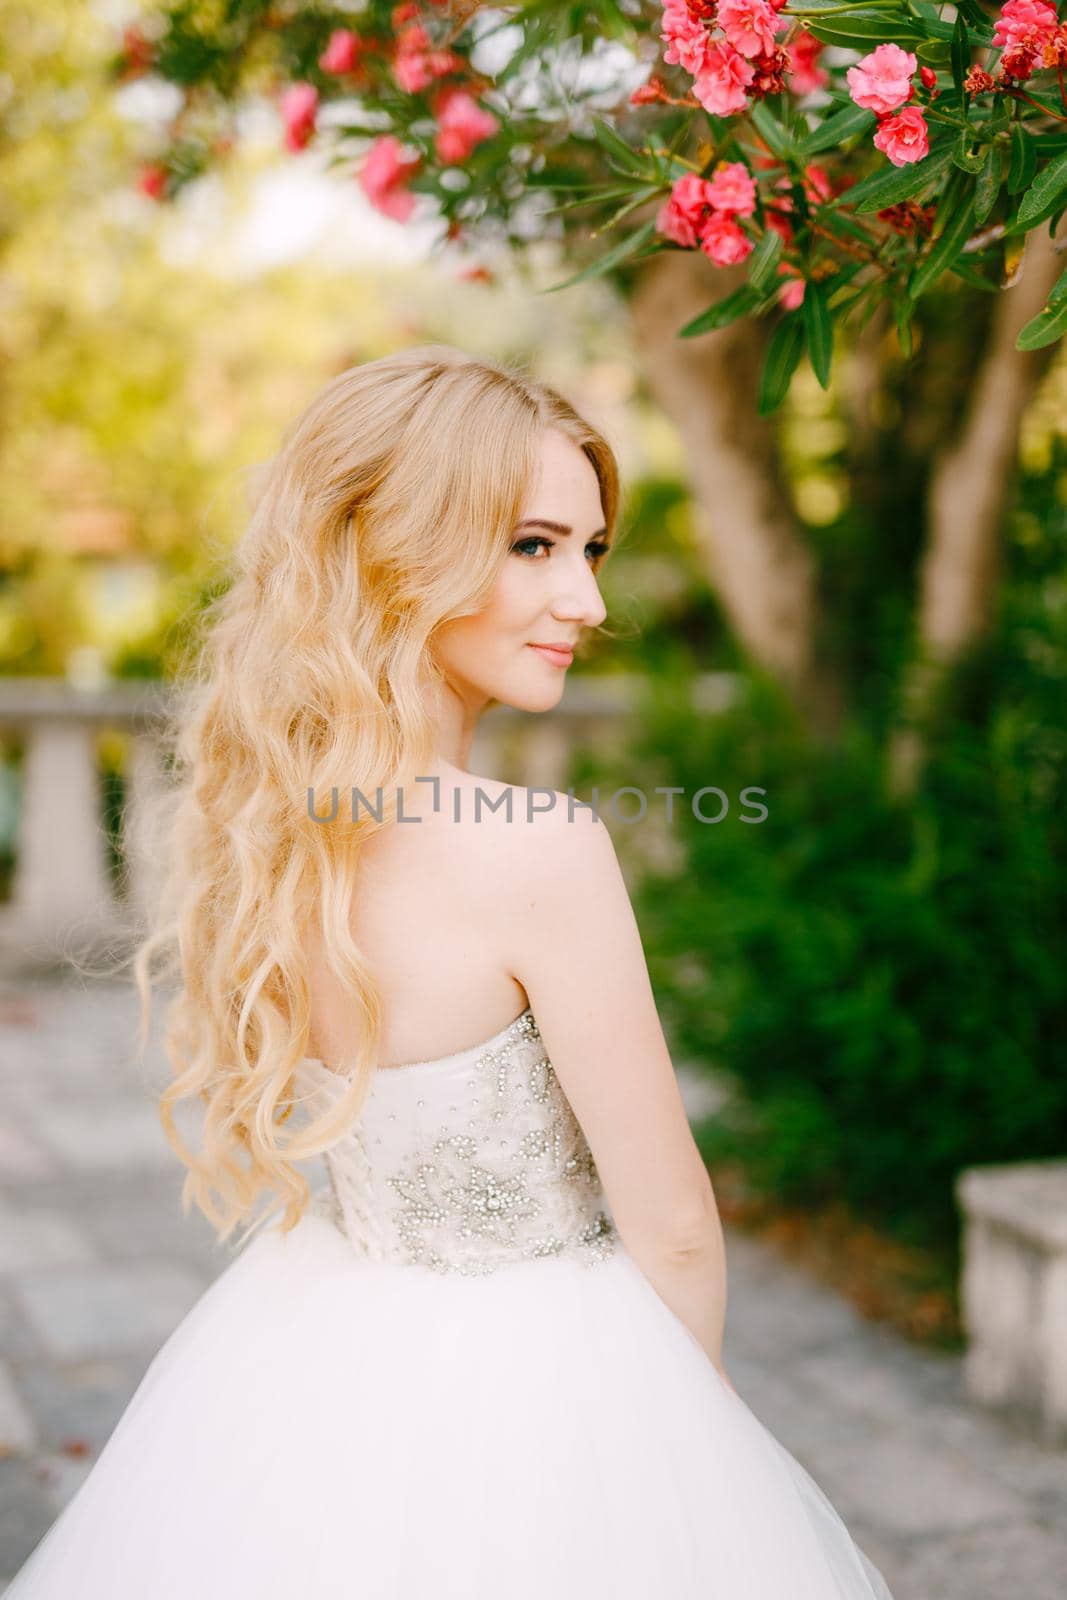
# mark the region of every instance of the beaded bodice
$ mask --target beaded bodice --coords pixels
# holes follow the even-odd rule
[[[591,1152],[548,1058],[530,1008],[484,1043],[436,1060],[377,1070],[358,1121],[324,1156],[331,1187],[316,1208],[329,1214],[361,1255],[481,1276],[509,1262],[566,1255],[590,1264],[613,1253],[617,1239]],[[312,1112],[322,1111],[319,1095],[338,1095],[343,1084],[337,1073],[310,1057],[300,1067]]]

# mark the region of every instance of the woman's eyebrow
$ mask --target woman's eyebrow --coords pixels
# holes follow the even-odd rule
[[[571,526],[546,519],[536,518],[529,518],[521,521],[516,525],[516,529],[526,527],[540,527],[563,536],[570,535],[573,531]],[[606,527],[602,527],[589,537],[593,539],[606,535],[607,531]]]

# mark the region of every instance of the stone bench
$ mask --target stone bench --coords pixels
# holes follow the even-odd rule
[[[955,1191],[963,1216],[962,1312],[969,1343],[965,1364],[965,1380],[970,1397],[982,1404],[1013,1411],[1030,1422],[1046,1444],[1067,1444],[1067,1159],[971,1167],[960,1174]]]

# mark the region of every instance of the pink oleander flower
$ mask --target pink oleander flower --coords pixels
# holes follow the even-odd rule
[[[709,196],[710,184],[707,180],[695,174],[686,174],[674,182],[669,199],[661,206],[656,219],[656,231],[685,248],[693,248],[698,244],[700,227],[711,205]]]
[[[463,67],[463,61],[454,51],[430,48],[429,36],[421,24],[414,23],[404,28],[397,38],[397,50],[393,64],[393,72],[397,85],[407,93],[420,93],[436,79]]]
[[[500,125],[498,119],[482,107],[478,101],[465,90],[455,87],[443,94],[435,109],[439,131],[435,138],[435,151],[443,164],[456,164],[467,160],[475,147],[498,131]]]
[[[125,75],[129,77],[139,76],[146,72],[152,63],[154,56],[154,46],[135,23],[125,27],[123,38],[123,54]]]
[[[318,64],[322,72],[339,75],[350,73],[358,63],[360,51],[360,41],[358,35],[349,29],[335,29],[332,33],[325,49],[320,55]]]
[[[1067,64],[1067,22],[1060,22],[1057,29],[1049,36],[1045,37],[1042,46],[1042,63],[1047,68],[1055,68],[1062,65]]]
[[[1001,57],[1001,72],[1004,77],[1021,81],[1028,79],[1033,73],[1038,64],[1038,52],[1034,47],[1021,45],[1005,49]]]
[[[768,210],[766,214],[766,226],[780,235],[785,245],[792,244],[794,237],[793,227],[787,216],[776,210]]]
[[[310,84],[300,83],[289,87],[281,97],[280,108],[285,127],[285,145],[290,151],[297,152],[305,148],[314,136],[319,99],[318,90]]]
[[[807,165],[803,170],[802,187],[807,198],[814,203],[824,203],[833,198],[834,191],[832,181],[824,168],[812,163]]]
[[[779,292],[778,300],[784,309],[791,311],[797,309],[804,299],[806,281],[789,263],[780,263],[777,270],[779,276],[784,276],[787,280]]]
[[[846,75],[851,97],[857,105],[883,115],[893,112],[907,101],[912,92],[911,77],[916,72],[917,60],[915,54],[892,43],[883,43],[850,68]]]
[[[993,44],[998,47],[1029,48],[1037,49],[1056,32],[1058,20],[1055,8],[1043,0],[1007,0],[994,24]]]
[[[726,41],[716,41],[709,49],[704,67],[694,81],[693,92],[700,104],[713,115],[731,115],[744,110],[748,103],[745,89],[755,78],[755,67]]]
[[[703,68],[711,42],[709,29],[714,19],[715,7],[706,0],[664,0],[660,38],[666,47],[663,54],[665,63],[679,65],[695,77]]]
[[[730,44],[748,59],[772,52],[775,44],[775,33],[788,25],[787,19],[779,17],[767,0],[720,0],[716,19]]]
[[[874,145],[885,154],[896,167],[922,160],[929,152],[928,129],[922,109],[917,106],[906,106],[894,115],[884,118],[879,124],[874,136]]]
[[[756,200],[756,183],[743,161],[719,162],[708,183],[708,196],[710,204],[718,211],[734,216],[751,216],[755,210]]]
[[[417,170],[421,163],[420,156],[407,157],[397,137],[389,134],[378,137],[370,148],[357,175],[361,186],[376,209],[397,220],[404,221],[410,217],[415,201],[414,196],[405,186],[409,177]]]
[[[788,73],[789,87],[797,95],[804,95],[823,87],[829,82],[829,73],[817,64],[824,47],[824,43],[803,29],[787,48],[791,65]]]
[[[140,192],[154,200],[162,199],[166,191],[168,176],[167,168],[159,163],[152,162],[143,164],[138,175],[137,186]]]
[[[713,211],[702,226],[700,234],[700,248],[716,266],[734,265],[744,261],[753,249],[753,243],[734,220],[720,212]]]

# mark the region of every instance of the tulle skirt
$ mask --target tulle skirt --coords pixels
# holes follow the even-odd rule
[[[88,1478],[5,1593],[6,1600],[577,1600],[888,1600],[888,1588],[814,1480],[723,1381],[698,1342],[656,1293],[624,1249],[591,1265],[563,1257],[516,1263],[479,1279],[358,1257],[320,1208],[309,1212],[289,1235],[261,1231],[240,1251],[162,1347]]]

